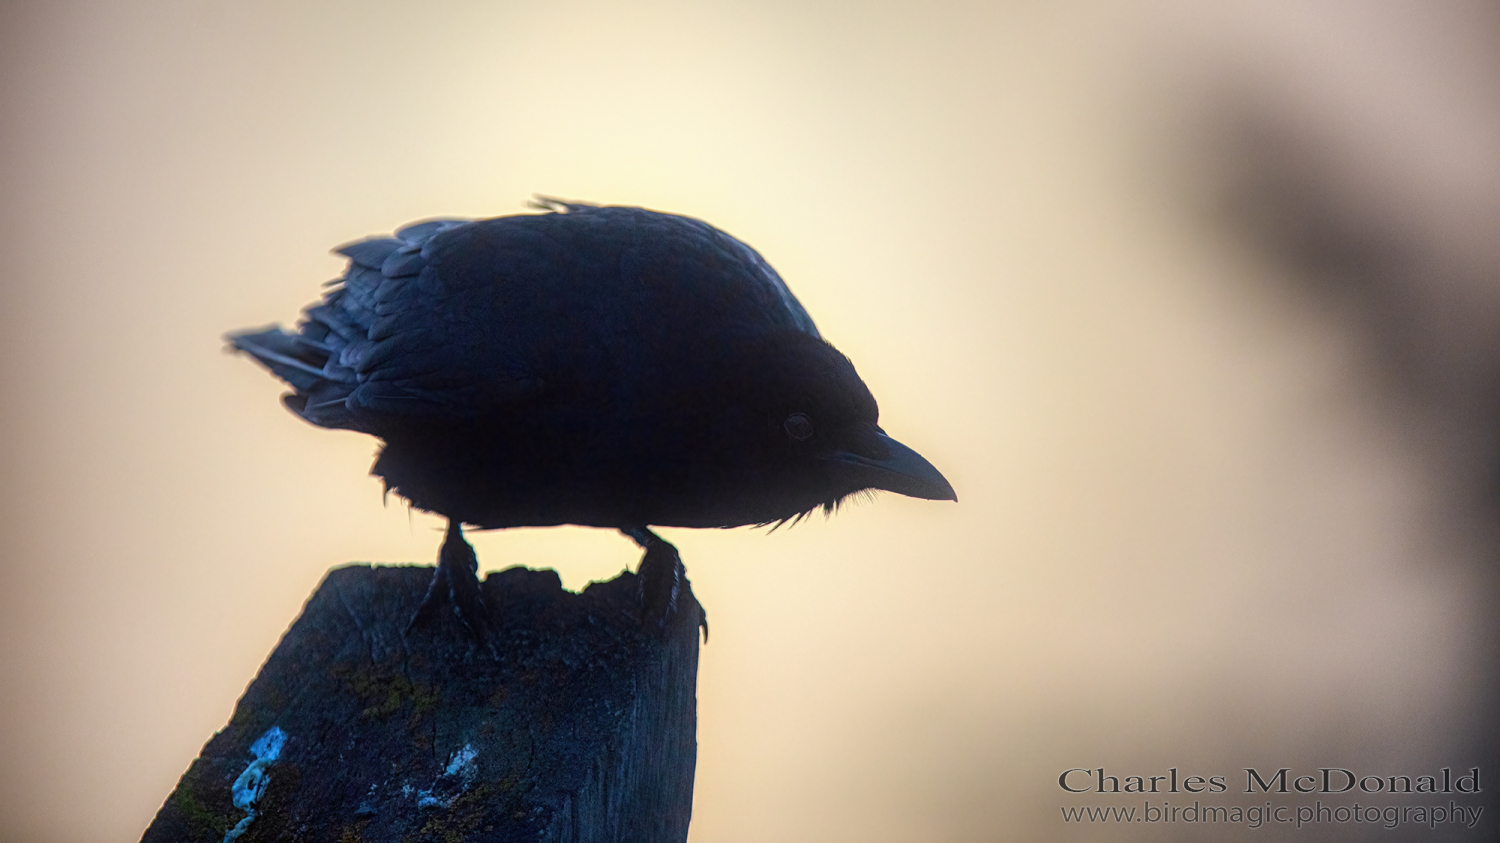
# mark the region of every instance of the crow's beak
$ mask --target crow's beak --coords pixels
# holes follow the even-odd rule
[[[841,473],[857,481],[862,488],[874,488],[922,499],[957,501],[957,496],[951,485],[935,467],[916,452],[882,433],[876,433],[886,455],[877,458],[847,451],[838,451],[824,458],[837,465]]]

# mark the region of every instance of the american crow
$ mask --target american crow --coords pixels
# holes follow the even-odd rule
[[[415,623],[445,600],[481,640],[487,635],[472,549],[462,536],[462,524],[491,528],[574,524],[618,529],[646,549],[641,567],[643,619],[661,625],[673,614],[681,575],[680,557],[648,526],[729,527],[796,521],[818,508],[830,513],[850,494],[878,489],[926,499],[957,500],[952,487],[931,464],[877,427],[877,404],[848,359],[826,342],[781,278],[751,247],[696,219],[630,207],[602,207],[541,199],[542,212],[476,221],[432,220],[340,247],[349,268],[290,334],[277,327],[228,335],[232,347],[249,353],[295,390],[282,399],[291,410],[315,425],[368,432],[386,443],[371,471],[415,507],[448,517],[449,526],[434,579]]]

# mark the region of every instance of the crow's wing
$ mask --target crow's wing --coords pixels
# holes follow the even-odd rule
[[[623,395],[684,356],[731,335],[789,327],[818,337],[816,326],[777,274],[751,247],[699,220],[638,209],[548,202],[554,213],[505,217],[481,221],[433,220],[404,227],[392,238],[366,239],[339,248],[351,263],[319,304],[308,308],[295,334],[276,327],[229,335],[233,347],[248,352],[297,391],[284,399],[289,407],[315,425],[377,432],[402,420],[475,418],[521,404],[551,386],[590,383],[597,389]]]
[[[761,298],[769,314],[761,318],[769,324],[786,325],[821,339],[814,322],[780,276],[758,252],[740,240],[696,218],[625,206],[601,206],[537,195],[529,205],[555,214],[500,218],[504,220],[528,219],[549,221],[551,226],[605,232],[603,239],[618,244],[633,240],[633,254],[622,258],[622,266],[633,259],[639,263],[651,257],[661,260],[664,252],[675,252],[679,259],[685,256],[698,266],[678,276],[692,281],[719,274],[741,293]],[[703,272],[706,263],[729,264],[734,268],[730,273]],[[692,291],[680,290],[688,298],[694,298]]]

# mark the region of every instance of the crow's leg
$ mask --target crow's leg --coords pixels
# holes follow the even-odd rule
[[[494,645],[490,635],[488,612],[483,600],[477,576],[477,559],[472,548],[463,537],[461,523],[450,518],[445,539],[440,552],[438,564],[424,599],[408,624],[408,631],[417,626],[431,622],[442,604],[447,602],[464,627],[495,654]]]
[[[641,623],[648,628],[659,633],[664,631],[676,615],[679,598],[685,578],[685,570],[677,549],[645,527],[622,528],[622,532],[645,550],[638,572],[641,607]],[[706,618],[701,623],[706,639],[707,627]]]
[[[676,612],[684,570],[677,548],[643,526],[621,530],[646,551],[637,570],[641,606],[641,620],[643,625],[658,631],[664,630]]]

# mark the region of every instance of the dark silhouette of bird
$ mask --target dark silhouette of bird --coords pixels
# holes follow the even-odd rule
[[[879,428],[877,403],[847,358],[829,344],[777,273],[748,245],[696,219],[631,207],[601,207],[539,198],[536,213],[474,221],[435,219],[338,248],[349,267],[291,333],[276,327],[230,334],[227,339],[292,387],[283,403],[313,425],[366,432],[385,442],[371,472],[416,508],[446,516],[449,526],[431,586],[412,623],[421,623],[446,602],[478,638],[487,639],[488,621],[478,588],[476,558],[461,529],[571,524],[618,529],[641,545],[642,619],[661,628],[674,613],[683,569],[677,551],[649,527],[730,527],[793,522],[820,508],[829,514],[851,495],[876,489],[935,500],[957,500],[953,488],[932,465]]]

